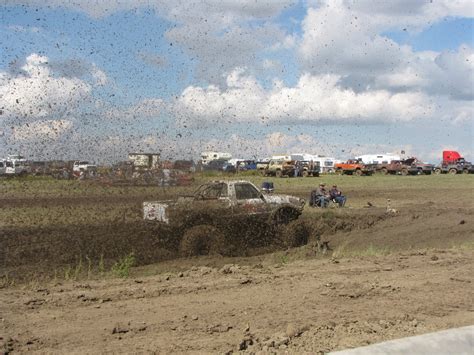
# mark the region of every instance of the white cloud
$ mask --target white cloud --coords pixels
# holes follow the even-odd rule
[[[38,33],[42,31],[42,29],[38,27],[34,26],[27,26],[27,27],[19,25],[11,25],[6,28],[8,29],[15,32],[23,32]]]
[[[79,103],[89,97],[91,93],[91,86],[85,82],[77,78],[56,77],[52,75],[48,66],[48,58],[37,54],[31,54],[26,59],[25,65],[21,68],[23,72],[22,74],[13,76],[4,72],[0,74],[0,95],[1,109],[3,113],[3,118],[24,119],[33,119],[55,115],[64,115],[69,113],[78,106]]]
[[[105,72],[101,70],[94,65],[91,73],[93,78],[94,78],[96,86],[105,86],[108,82],[109,81],[107,76]]]
[[[350,10],[356,16],[370,22],[371,26],[377,26],[380,28],[394,28],[412,30],[418,31],[446,17],[474,17],[474,7],[471,0],[439,0],[429,1],[398,0],[384,1],[360,0],[356,1],[350,0],[318,0],[308,2],[311,7],[318,7],[325,8],[333,6]]]
[[[446,51],[439,53],[426,51],[416,52],[409,46],[400,45],[382,34],[392,29],[405,29],[410,25],[421,28],[448,16],[460,15],[465,9],[464,17],[472,16],[474,7],[471,2],[460,1],[456,2],[438,1],[433,5],[429,3],[413,1],[370,2],[364,1],[349,3],[341,0],[322,3],[319,8],[310,8],[302,24],[303,34],[299,51],[305,70],[313,74],[332,73],[343,76],[345,84],[359,91],[371,86],[392,91],[409,90],[421,90],[429,94],[446,95],[456,99],[473,99],[472,83],[474,70],[473,63],[473,50],[469,45],[463,45],[456,51]]]
[[[283,50],[287,50],[295,45],[295,38],[285,32],[272,22],[277,15],[297,2],[296,0],[242,0],[238,1],[230,0],[178,0],[174,1],[160,0],[152,2],[145,0],[122,1],[116,0],[89,0],[77,1],[45,0],[28,0],[26,5],[33,8],[38,6],[61,7],[84,12],[95,19],[107,16],[119,11],[127,11],[132,10],[139,12],[143,9],[152,9],[156,11],[157,15],[177,24],[166,32],[166,38],[175,46],[180,46],[196,64],[195,74],[198,78],[214,83],[221,79],[221,74],[239,66],[245,66],[250,67],[258,64],[255,59],[257,54],[273,46]],[[161,66],[167,63],[165,59],[149,53],[141,53],[141,58],[150,64]],[[25,6],[26,1],[6,0],[6,5],[20,5]]]
[[[280,40],[272,45],[270,48],[271,51],[276,51],[284,49],[289,50],[287,49],[291,49],[295,47],[297,43],[297,36],[295,35],[285,35],[282,40]]]
[[[284,40],[286,34],[277,26],[269,22],[257,27],[247,27],[238,23],[233,23],[226,27],[220,27],[210,21],[200,23],[187,23],[181,26],[169,30],[166,35],[170,42],[181,46],[190,58],[196,59],[196,65],[195,74],[197,78],[212,83],[222,83],[222,74],[228,72],[237,67],[253,67],[258,66],[256,59],[258,53],[263,53],[269,46]]]
[[[281,62],[277,60],[264,59],[262,65],[263,68],[267,70],[276,70],[280,69],[281,71],[282,66]]]
[[[280,82],[276,82],[272,90],[266,91],[257,81],[254,77],[244,75],[243,69],[236,69],[226,77],[227,89],[222,90],[212,84],[206,88],[191,86],[187,87],[174,104],[173,109],[177,117],[188,123],[214,123],[239,122],[286,123],[302,121],[309,123],[324,121],[331,122],[382,122],[407,121],[431,115],[432,109],[426,96],[418,92],[391,93],[385,90],[371,90],[359,93],[349,89],[344,89],[338,86],[340,77],[336,75],[317,75],[303,74],[294,87],[286,87]]]
[[[136,104],[129,107],[123,108],[114,108],[104,112],[102,116],[109,120],[114,120],[118,121],[122,120],[129,121],[137,121],[143,119],[148,119],[152,118],[159,119],[160,114],[162,113],[165,107],[163,100],[155,98],[151,98],[142,100]]]
[[[181,19],[194,18],[199,14],[210,14],[214,18],[224,22],[234,18],[265,18],[275,15],[281,11],[286,7],[291,6],[296,0],[241,0],[237,2],[233,0],[177,0],[173,1],[163,0],[152,1],[146,0],[131,0],[127,1],[113,0],[103,0],[99,1],[95,0],[68,1],[58,0],[4,0],[5,5],[13,5],[17,4],[21,5],[59,7],[69,8],[78,11],[82,11],[95,18],[107,16],[119,11],[136,10],[142,8],[153,8],[168,15],[172,19]]]
[[[43,121],[38,121],[24,124],[12,127],[12,131],[11,138],[15,140],[26,141],[44,141],[45,139],[50,140],[56,140],[62,136],[66,132],[71,130],[73,126],[72,120],[45,120]]]

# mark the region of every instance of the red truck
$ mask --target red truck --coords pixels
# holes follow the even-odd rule
[[[448,173],[454,175],[460,173],[466,173],[464,174],[474,173],[474,167],[472,163],[467,161],[456,151],[443,151],[443,159],[442,163],[435,168],[434,173],[437,174]]]
[[[434,166],[431,164],[427,164],[420,161],[416,157],[412,157],[402,160],[393,160],[387,164],[378,164],[377,169],[384,175],[391,174],[412,175],[421,175],[423,174],[428,175],[432,173]]]
[[[350,175],[355,175],[360,176],[364,175],[371,176],[375,171],[375,164],[364,164],[361,159],[351,159],[344,163],[339,163],[334,165],[335,173],[339,175],[345,174]]]

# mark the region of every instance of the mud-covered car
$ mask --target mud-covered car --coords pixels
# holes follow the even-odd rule
[[[319,162],[305,161],[301,161],[299,162],[300,166],[300,170],[299,175],[305,177],[311,176],[315,177],[319,177],[320,173],[320,166]]]
[[[280,159],[271,159],[267,167],[264,169],[263,174],[265,176],[288,177],[294,176],[294,172],[296,167],[296,161]]]
[[[255,185],[247,181],[239,180],[237,181],[214,181],[201,185],[193,195],[180,197],[176,200],[158,201],[148,201],[143,203],[143,216],[146,221],[153,221],[167,228],[171,229],[170,233],[180,239],[178,247],[182,255],[210,254],[208,253],[226,254],[225,249],[230,245],[255,244],[264,239],[262,235],[280,226],[285,225],[298,218],[302,212],[305,203],[304,199],[288,195],[270,194],[264,194]]]

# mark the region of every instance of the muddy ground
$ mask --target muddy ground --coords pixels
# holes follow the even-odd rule
[[[69,353],[109,352],[206,353],[246,352],[309,353],[325,352],[474,323],[473,302],[474,231],[473,180],[463,176],[449,177],[376,177],[370,181],[337,177],[350,197],[347,208],[322,210],[305,209],[301,219],[310,224],[321,241],[328,242],[329,250],[321,250],[314,239],[306,246],[284,250],[277,245],[246,249],[239,257],[200,257],[180,259],[157,242],[149,242],[153,227],[145,228],[139,222],[139,204],[146,196],[132,193],[106,196],[59,196],[43,195],[29,198],[20,193],[17,202],[11,190],[0,208],[0,215],[11,218],[0,227],[2,285],[0,291],[1,345],[3,350],[12,352]],[[137,266],[132,268],[128,278],[122,279],[109,271],[113,262],[131,251],[135,252]],[[101,216],[93,219],[80,208],[96,208],[97,203],[118,213]],[[309,186],[296,184],[289,180],[281,191],[305,196]],[[41,208],[51,208],[51,215],[70,212],[61,223],[45,220]],[[387,197],[396,211],[387,214]],[[105,265],[99,270],[98,258],[104,258]],[[72,220],[75,211],[81,211],[80,219]],[[13,208],[20,218],[11,220]],[[369,201],[376,207],[366,208]]]
[[[471,324],[473,320],[472,251],[432,250],[395,253],[391,255],[335,259],[327,258],[283,263],[255,262],[248,265],[231,264],[220,267],[196,266],[183,271],[130,279],[71,282],[58,282],[27,289],[11,288],[2,291],[0,297],[4,346],[8,351],[54,353],[140,352],[175,353],[191,352],[200,353],[254,352],[259,351],[286,353],[316,353],[369,344],[379,341]]]

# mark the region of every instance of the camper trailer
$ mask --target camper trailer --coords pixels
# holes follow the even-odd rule
[[[21,175],[21,176],[29,174],[31,171],[31,169],[27,160],[24,156],[18,155],[8,155],[8,156],[5,162],[5,174],[10,176],[17,175]]]
[[[160,154],[156,153],[129,153],[128,157],[130,162],[132,162],[134,169],[143,170],[148,170],[155,169],[159,168],[160,158]]]
[[[397,161],[402,159],[401,155],[395,154],[385,153],[387,154],[371,154],[361,155],[354,158],[358,160],[360,159],[364,164],[388,164],[392,161],[397,160]]]
[[[231,159],[232,159],[232,155],[230,153],[220,152],[207,151],[201,153],[201,159],[202,165],[206,165],[210,162],[214,160],[218,160],[227,161]]]

